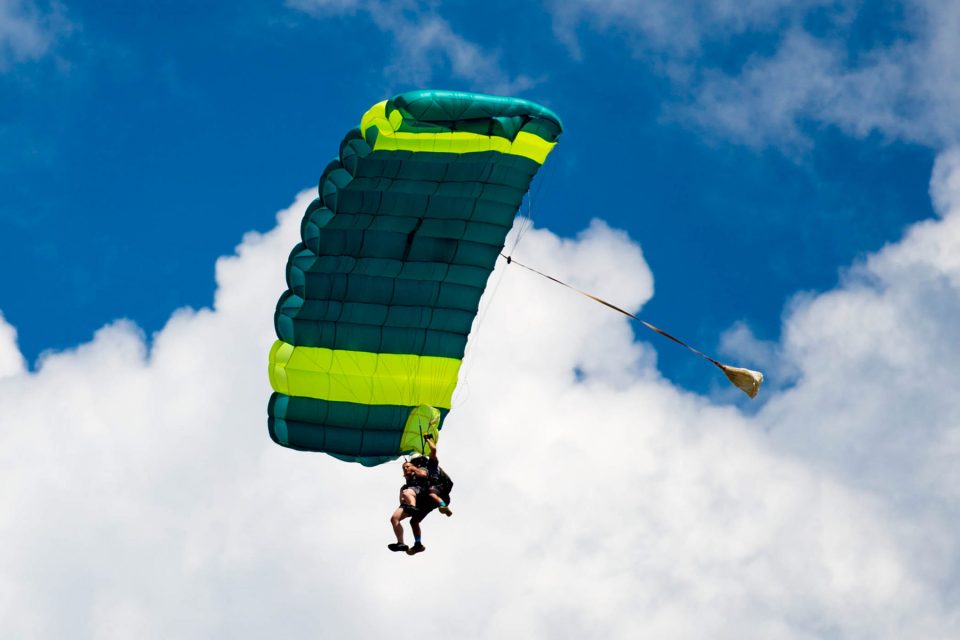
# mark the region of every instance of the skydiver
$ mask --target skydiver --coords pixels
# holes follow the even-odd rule
[[[449,517],[452,516],[452,512],[447,504],[449,497],[449,492],[452,487],[452,483],[439,468],[437,453],[437,446],[433,439],[432,434],[427,434],[423,438],[428,441],[431,447],[431,451],[426,468],[427,474],[427,483],[428,495],[437,505],[438,511]]]
[[[453,515],[448,505],[453,482],[439,466],[436,447],[431,434],[423,437],[430,443],[431,451],[425,467],[419,466],[410,461],[403,464],[404,477],[408,480],[401,489],[401,506],[392,514],[391,521],[398,543],[387,545],[391,551],[405,551],[410,556],[426,550],[421,541],[420,523],[434,507],[449,517]],[[411,548],[404,544],[401,521],[407,517],[411,517],[411,528],[415,538],[415,543]],[[425,492],[432,502],[417,506],[417,499]]]
[[[401,521],[417,514],[417,497],[425,487],[429,477],[428,471],[413,464],[409,461],[405,461],[402,466],[405,482],[400,489],[400,505],[393,513],[390,519],[391,525],[396,536],[397,542],[388,545],[388,549],[395,552],[406,551],[410,549],[404,542],[404,533]],[[420,520],[411,520],[411,528],[415,538],[415,547],[423,548],[421,541],[421,532],[419,524]]]

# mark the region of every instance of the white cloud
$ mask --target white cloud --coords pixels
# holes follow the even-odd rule
[[[425,7],[415,0],[398,0],[382,2],[377,0],[288,0],[289,7],[317,16],[364,12],[380,30],[393,36],[396,47],[395,59],[385,66],[385,71],[391,79],[416,85],[426,85],[437,75],[447,72],[454,77],[467,81],[472,88],[498,94],[514,94],[526,90],[537,83],[535,79],[523,74],[513,77],[503,69],[499,53],[490,51],[458,34],[450,23],[430,7]]]
[[[808,120],[837,127],[851,135],[862,138],[876,131],[885,137],[934,144],[954,137],[953,124],[933,122],[930,117],[941,98],[935,94],[926,94],[918,84],[918,52],[909,45],[897,45],[866,55],[862,66],[852,68],[845,62],[846,54],[843,43],[823,40],[796,28],[786,33],[775,53],[770,56],[752,56],[736,75],[716,70],[705,70],[694,88],[693,102],[674,112],[705,127],[712,127],[755,147],[773,143],[806,145],[806,134],[800,126]]]
[[[785,325],[784,350],[804,374],[804,380],[794,390],[771,401],[765,409],[778,438],[791,443],[836,473],[867,487],[886,492],[906,510],[936,517],[924,507],[940,505],[940,516],[954,519],[958,517],[960,436],[953,416],[960,415],[960,399],[949,390],[960,384],[960,330],[955,319],[960,311],[960,200],[953,189],[960,175],[960,155],[955,151],[939,156],[931,187],[940,203],[942,218],[914,224],[902,240],[883,249],[849,271],[841,289],[799,302]],[[809,408],[815,403],[823,414],[809,421]],[[918,494],[929,499],[911,504]]]
[[[579,57],[580,49],[576,31],[583,22],[598,30],[613,30],[628,36],[639,53],[661,53],[680,58],[698,57],[706,44],[718,38],[718,33],[727,36],[739,35],[749,31],[760,32],[781,26],[797,13],[825,7],[835,7],[836,3],[829,0],[709,0],[696,2],[678,3],[667,0],[649,0],[643,3],[631,0],[551,0],[547,3],[553,15],[555,33]]]
[[[0,379],[25,372],[25,362],[17,344],[17,334],[16,329],[7,323],[1,311],[0,314]]]
[[[776,53],[770,57],[752,57],[735,77],[717,70],[703,71],[692,105],[676,109],[676,113],[705,127],[715,127],[750,145],[760,146],[771,142],[771,138],[791,144],[806,144],[806,137],[800,122],[810,117],[835,124],[858,136],[864,136],[874,130],[902,133],[903,124],[892,112],[891,93],[900,91],[904,85],[903,69],[884,60],[866,70],[844,71],[840,47],[826,44],[802,31],[794,30],[785,35]]]
[[[671,80],[680,98],[666,107],[665,116],[687,120],[706,130],[755,147],[774,145],[803,149],[808,143],[804,125],[835,126],[856,138],[873,134],[945,148],[960,141],[960,130],[955,115],[960,105],[960,73],[956,64],[960,49],[956,35],[960,29],[960,4],[946,0],[911,0],[895,6],[904,13],[896,27],[899,37],[877,43],[857,42],[854,33],[862,3],[850,2],[706,2],[674,5],[670,3],[597,2],[582,0],[552,3],[556,33],[580,56],[575,30],[582,24],[626,35],[637,54]],[[721,66],[711,52],[723,51],[727,66]],[[744,58],[746,47],[756,47]],[[729,63],[742,58],[742,65]]]
[[[42,638],[378,637],[409,626],[412,602],[428,607],[414,619],[418,633],[451,637],[718,638],[948,638],[960,623],[958,521],[960,502],[959,359],[960,256],[960,154],[943,155],[931,184],[943,218],[918,224],[901,240],[856,266],[834,292],[797,300],[785,318],[784,343],[766,347],[735,329],[728,346],[781,354],[797,372],[794,386],[769,392],[753,416],[673,387],[658,374],[652,352],[622,317],[521,269],[500,264],[491,281],[442,443],[444,464],[456,481],[453,518],[430,517],[424,525],[427,552],[413,559],[386,551],[399,474],[396,464],[370,469],[276,447],[265,434],[266,354],[271,341],[273,304],[283,286],[283,267],[310,194],[302,194],[268,234],[248,234],[234,256],[219,260],[214,309],[179,310],[147,346],[139,328],[124,320],[103,328],[89,344],[46,356],[33,374],[14,365],[0,387],[0,636]],[[635,310],[651,297],[654,283],[638,246],[597,220],[576,239],[560,239],[544,229],[529,230],[515,253],[516,258]],[[0,354],[18,353],[8,325],[1,324]]]
[[[0,71],[6,70],[15,63],[39,58],[46,54],[58,32],[67,27],[56,4],[52,11],[43,11],[33,0],[0,0]]]

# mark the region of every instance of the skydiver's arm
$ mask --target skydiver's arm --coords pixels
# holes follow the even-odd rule
[[[437,460],[437,445],[435,440],[432,434],[428,434],[423,437],[429,445],[431,450],[429,456],[430,461],[435,463]]]

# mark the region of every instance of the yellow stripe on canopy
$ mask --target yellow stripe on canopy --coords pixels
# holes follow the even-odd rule
[[[497,136],[489,136],[467,132],[402,132],[397,130],[402,122],[402,116],[395,110],[388,119],[385,110],[387,101],[382,101],[366,112],[361,121],[361,131],[365,133],[371,127],[377,127],[379,133],[374,144],[374,150],[402,150],[418,152],[470,153],[488,151],[498,151],[502,153],[526,157],[542,165],[556,143],[547,141],[536,135],[523,131],[519,131],[514,141]]]
[[[411,406],[424,405],[449,409],[453,392],[457,382],[461,360],[453,358],[353,351],[291,345],[278,339],[271,348],[269,366],[269,377],[274,390],[285,395],[314,398],[328,401],[366,404]]]

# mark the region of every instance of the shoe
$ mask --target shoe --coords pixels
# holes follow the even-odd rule
[[[425,551],[425,546],[421,543],[416,543],[405,552],[409,555],[414,555],[421,552]]]
[[[449,506],[441,506],[437,508],[439,512],[447,516],[452,516],[452,512]]]
[[[392,543],[388,545],[388,549],[392,551],[397,552],[408,551],[408,545],[401,543]]]

